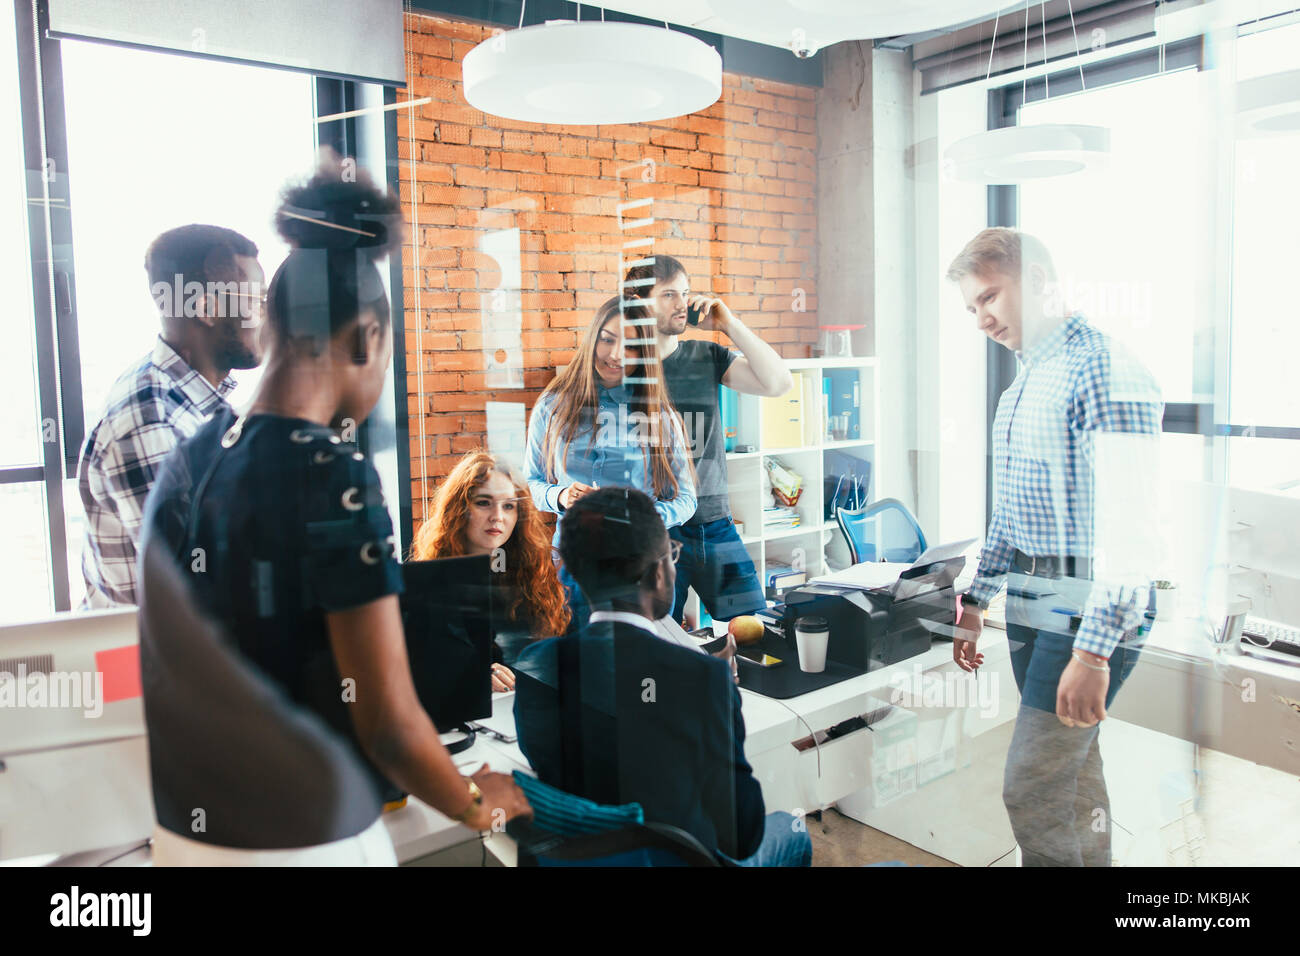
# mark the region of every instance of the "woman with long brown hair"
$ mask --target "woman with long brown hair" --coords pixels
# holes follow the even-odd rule
[[[551,556],[545,526],[521,478],[511,472],[506,464],[484,450],[467,452],[438,489],[431,514],[416,533],[411,554],[418,561],[465,555],[499,554],[500,564],[493,560],[504,590],[505,621],[498,623],[495,654],[504,657],[492,667],[492,687],[497,692],[513,689],[514,677],[508,667],[525,640],[565,635],[570,622],[570,611]]]
[[[602,304],[570,362],[545,389],[531,413],[525,468],[532,499],[539,509],[558,514],[598,487],[627,486],[649,495],[666,526],[672,528],[690,519],[696,508],[695,478],[682,422],[671,402],[657,358],[653,320],[642,305],[621,309],[617,295]],[[561,568],[561,580],[568,586],[578,628],[585,627],[587,608],[576,583]]]

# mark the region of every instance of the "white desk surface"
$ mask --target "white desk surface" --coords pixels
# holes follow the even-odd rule
[[[741,689],[742,707],[746,728],[746,754],[753,761],[765,752],[779,752],[797,739],[873,709],[882,700],[888,700],[894,675],[919,667],[924,672],[952,663],[951,645],[939,642],[923,655],[793,698],[780,701]],[[1193,622],[1158,623],[1145,642],[1146,657],[1201,664],[1214,663],[1293,682],[1300,681],[1300,669],[1230,653],[1202,637]],[[477,834],[449,819],[413,797],[404,809],[386,814],[384,818],[401,863],[477,839]],[[532,772],[516,743],[507,744],[480,733],[474,746],[453,759],[466,774],[486,761],[493,770],[508,773],[517,769]],[[482,723],[508,736],[514,736],[513,693],[494,694],[492,718]],[[1006,655],[1006,634],[996,626],[985,629],[981,647],[987,658]],[[509,841],[500,835],[490,844],[498,857],[510,855]],[[820,580],[855,581],[854,568]]]
[[[452,820],[412,795],[403,808],[385,813],[383,819],[393,842],[399,865],[479,838],[478,832]],[[453,761],[463,774],[469,775],[486,763],[492,771],[508,774],[520,770],[531,773],[531,769],[515,744],[506,744],[480,733],[472,747],[453,756]],[[513,735],[513,693],[493,694],[493,717],[484,723]],[[493,840],[508,841],[504,834],[494,835]],[[497,856],[504,856],[512,852],[507,850]]]
[[[9,804],[0,855],[8,859],[53,853],[60,854],[147,838],[153,824],[144,736],[10,758],[5,788],[0,788],[0,811]],[[1293,702],[1300,698],[1300,668],[1252,658],[1212,643],[1194,621],[1158,622],[1144,644],[1143,661],[1149,673],[1163,676],[1160,694],[1127,694],[1118,699],[1115,717],[1173,733],[1159,725],[1184,716],[1164,690],[1173,676],[1190,703],[1204,699],[1204,688],[1193,695],[1185,674],[1223,685],[1225,695],[1232,696],[1246,676],[1260,681],[1261,697],[1286,739],[1300,739],[1300,717]],[[893,675],[919,666],[924,672],[951,663],[951,648],[946,642],[915,658],[781,702],[741,690],[748,757],[787,752],[794,740],[870,710],[889,695]],[[406,807],[383,816],[401,863],[477,839],[476,833],[454,822],[413,797]],[[453,758],[463,772],[470,773],[486,761],[494,771],[530,770],[518,746],[480,734],[473,747]],[[1203,722],[1194,735],[1205,745],[1246,756],[1237,745],[1244,732],[1249,739],[1266,739],[1275,750],[1284,744],[1274,735],[1262,736],[1257,722],[1246,729],[1236,727],[1235,708],[1229,700],[1223,707],[1224,726],[1207,734]],[[494,695],[494,716],[484,724],[513,737],[513,693]],[[986,655],[1007,643],[1004,632],[988,628],[981,646]],[[113,766],[119,780],[105,800],[106,764]],[[1161,713],[1123,715],[1127,701]],[[1275,765],[1289,754],[1281,751],[1273,760],[1250,751],[1249,757]],[[98,793],[90,808],[75,798]],[[20,807],[44,806],[35,817]],[[853,575],[841,572],[836,580],[852,579]]]

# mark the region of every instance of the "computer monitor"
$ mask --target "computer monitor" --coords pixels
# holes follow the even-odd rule
[[[491,679],[491,651],[498,620],[489,554],[424,561],[409,561],[402,565],[404,588],[400,603],[410,667],[418,697],[440,732],[467,730],[468,721],[489,718],[492,712]]]

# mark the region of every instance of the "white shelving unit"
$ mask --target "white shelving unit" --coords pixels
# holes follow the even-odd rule
[[[754,451],[727,453],[729,496],[734,519],[743,525],[742,537],[764,585],[769,564],[802,565],[809,578],[828,571],[828,556],[835,567],[848,565],[848,554],[835,521],[825,519],[824,480],[827,473],[826,453],[832,450],[872,462],[872,475],[869,496],[872,501],[882,496],[876,482],[880,471],[876,436],[880,433],[877,362],[874,357],[786,360],[792,374],[799,373],[795,388],[801,388],[801,443],[769,445],[763,439],[773,431],[763,417],[779,413],[782,400],[740,395],[735,446],[753,446]],[[832,369],[856,373],[859,397],[858,435],[837,437],[829,432],[821,379]],[[771,457],[803,478],[803,491],[795,507],[802,521],[797,528],[766,528],[763,523],[764,509],[774,505],[764,463]],[[693,592],[687,610],[699,607]]]

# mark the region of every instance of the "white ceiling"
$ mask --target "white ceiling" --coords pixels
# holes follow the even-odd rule
[[[677,25],[693,27],[710,32],[733,35],[719,27],[726,25],[713,14],[706,0],[617,0],[613,3],[583,4],[582,19],[593,18],[599,6],[650,19],[661,19]]]
[[[991,15],[1007,0],[841,0],[716,0],[718,10],[726,12],[726,17],[719,16],[710,0],[614,0],[603,5],[612,10],[775,46],[790,50],[792,32],[803,24],[808,27],[806,38],[812,51],[842,39],[869,39],[834,35],[825,31],[825,23],[839,16],[865,17],[884,26],[878,36],[885,37],[943,28]],[[583,3],[583,20],[598,16],[597,6]]]

